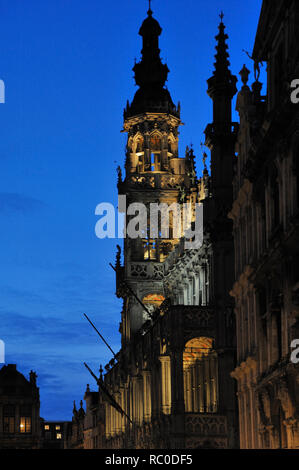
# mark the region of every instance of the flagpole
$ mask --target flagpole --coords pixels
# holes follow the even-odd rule
[[[84,312],[84,315],[88,321],[100,337],[102,340],[106,345],[112,353],[115,359],[117,359],[116,355],[110,346],[101,334],[97,329],[95,326],[86,314]]]

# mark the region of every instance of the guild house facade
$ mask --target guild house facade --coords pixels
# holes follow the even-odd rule
[[[225,27],[222,14],[216,41],[215,69],[206,89],[213,103],[213,121],[205,128],[206,144],[211,153],[211,170],[207,170],[205,153],[203,175],[197,175],[193,148],[187,148],[185,156],[179,156],[180,104],[175,105],[165,85],[169,69],[160,59],[159,40],[162,30],[150,9],[139,31],[143,43],[141,60],[134,67],[137,90],[132,102],[128,102],[124,112],[124,132],[128,135],[124,161],[125,173],[118,171],[118,193],[126,197],[126,212],[130,204],[143,203],[149,209],[151,203],[202,204],[203,242],[195,249],[186,248],[187,237],[175,238],[174,218],[170,211],[169,239],[161,238],[162,226],[154,236],[148,229],[134,239],[125,237],[123,248],[118,247],[115,267],[117,296],[123,299],[120,328],[122,348],[101,373],[99,391],[86,394],[89,409],[99,420],[85,419],[80,434],[80,446],[98,448],[157,449],[198,448],[299,448],[299,383],[298,364],[291,362],[291,341],[299,337],[298,214],[299,108],[291,100],[291,81],[299,77],[298,1],[292,0],[264,0],[253,51],[254,81],[249,87],[249,71],[244,65],[240,73],[242,83],[237,96],[237,77],[231,73]],[[263,96],[260,72],[262,61],[267,72],[267,94]],[[232,122],[232,100],[236,94],[240,123]],[[196,213],[192,213],[193,227]]]
[[[235,266],[235,281],[231,293],[235,300],[235,307],[237,330],[237,363],[232,375],[238,383],[240,442],[242,448],[299,448],[299,365],[290,361],[292,340],[299,338],[299,244],[299,104],[292,103],[290,86],[294,79],[299,79],[299,5],[297,1],[263,1],[253,54],[256,65],[255,80],[250,89],[248,85],[248,70],[244,67],[241,73],[243,85],[237,99],[237,107],[240,117],[240,128],[237,145],[238,157],[235,162],[233,207],[229,215],[234,224]],[[262,83],[258,81],[258,62],[267,63],[267,96],[261,96]]]

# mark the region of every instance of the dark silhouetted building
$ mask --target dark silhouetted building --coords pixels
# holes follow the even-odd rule
[[[62,449],[66,448],[67,437],[70,433],[71,422],[59,421],[46,421],[43,419],[41,419],[41,448],[46,449]]]
[[[299,337],[299,114],[299,105],[291,102],[291,84],[294,79],[299,79],[299,4],[297,0],[264,0],[258,27],[253,53],[255,80],[251,87],[247,86],[249,72],[244,65],[240,74],[243,84],[237,100],[237,107],[240,117],[240,129],[237,146],[237,156],[235,160],[234,201],[230,216],[234,224],[235,264],[235,281],[232,292],[236,304],[237,342],[237,366],[231,375],[237,380],[238,386],[240,441],[242,448],[290,449],[299,448],[299,365],[291,362],[291,342]],[[261,96],[262,84],[259,79],[262,61],[267,70],[267,96]]]
[[[40,445],[40,410],[39,389],[36,383],[36,374],[31,371],[29,381],[21,373],[17,371],[15,364],[4,365],[0,371],[0,449],[38,449]]]

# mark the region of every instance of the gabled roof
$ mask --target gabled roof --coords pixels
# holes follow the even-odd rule
[[[17,371],[15,364],[9,364],[3,366],[0,371],[0,395],[7,395],[11,396],[18,395],[32,395],[36,391],[36,387],[25,378],[24,375]]]

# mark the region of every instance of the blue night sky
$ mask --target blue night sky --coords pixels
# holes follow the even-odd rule
[[[83,366],[84,360],[96,371],[111,358],[109,351],[83,317],[83,311],[91,317],[114,350],[118,350],[121,341],[118,331],[122,302],[115,297],[114,273],[109,265],[115,258],[117,240],[98,240],[93,232],[97,219],[93,211],[99,202],[117,202],[116,167],[124,163],[125,134],[121,134],[123,109],[136,90],[133,79],[134,58],[140,58],[141,40],[138,31],[148,9],[146,0],[116,0],[109,2],[94,0],[1,0],[0,53],[0,77],[6,84],[6,104],[0,104],[0,247],[0,338],[6,342],[6,363],[15,363],[26,376],[32,368],[37,372],[41,396],[41,415],[46,419],[71,419],[73,400],[79,401],[83,397],[87,382],[95,389],[95,383]],[[180,99],[182,105],[181,152],[192,142],[199,157],[204,128],[212,119],[212,103],[206,93],[206,80],[212,75],[219,12],[224,9],[230,49],[232,71],[237,75],[244,63],[252,71],[252,64],[241,49],[252,51],[262,0],[241,1],[237,0],[153,0],[152,8],[163,29],[160,45],[162,58],[167,61],[170,71],[168,87],[176,104]],[[203,167],[198,158],[198,170]]]

